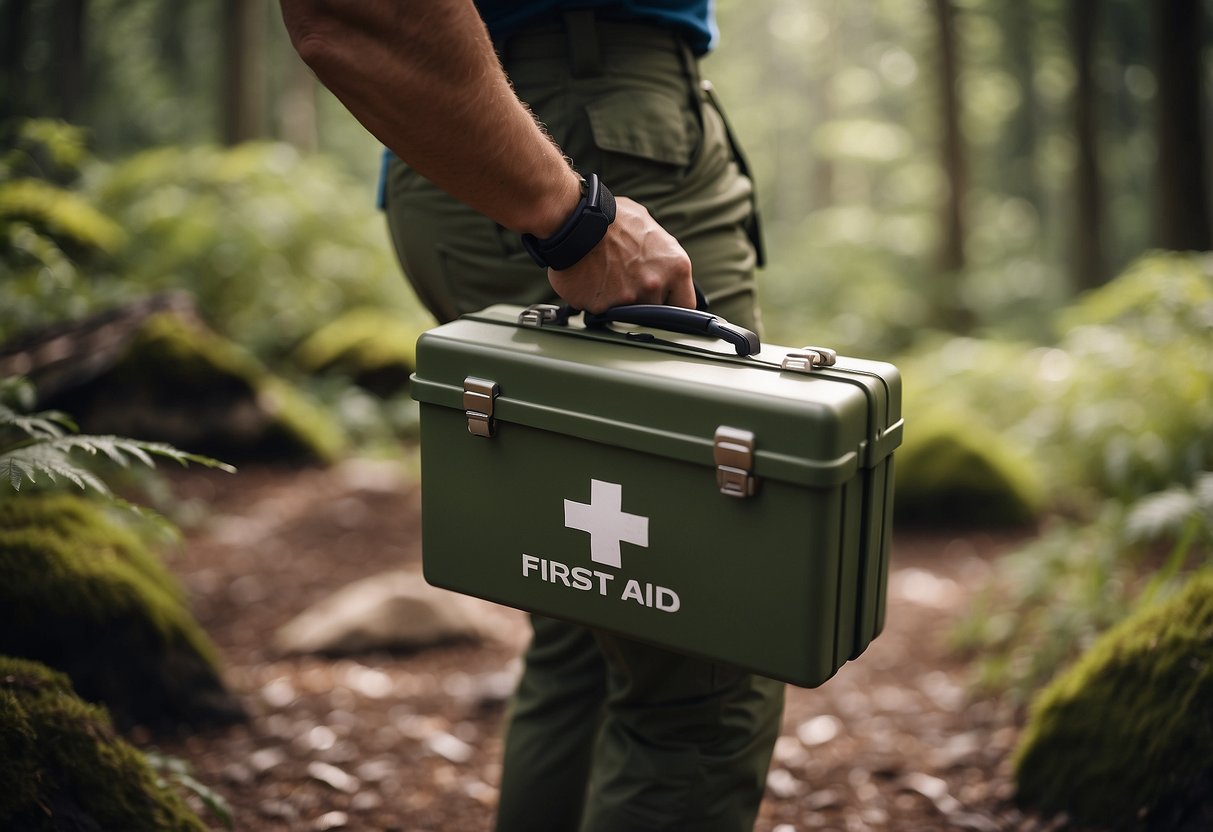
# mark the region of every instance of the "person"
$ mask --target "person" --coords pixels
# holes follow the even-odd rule
[[[601,0],[597,2],[473,0],[279,0],[293,45],[319,78],[391,153],[383,195],[390,227],[405,273],[422,301],[440,322],[500,302],[527,304],[562,299],[576,309],[598,312],[630,302],[694,306],[697,284],[716,313],[736,324],[759,329],[754,276],[759,253],[752,183],[698,63],[717,38],[709,0]],[[783,710],[782,683],[565,622],[532,616],[533,633],[507,723],[496,828],[501,832],[600,832],[664,830],[737,832],[753,828]],[[589,194],[599,183],[614,195],[614,221],[579,227]]]

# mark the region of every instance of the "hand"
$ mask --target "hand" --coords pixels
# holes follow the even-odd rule
[[[575,308],[600,314],[613,306],[642,303],[671,305],[692,308],[696,306],[690,259],[679,243],[655,221],[644,206],[626,197],[616,197],[616,218],[601,242],[576,264],[565,270],[548,270],[548,278],[555,292]]]

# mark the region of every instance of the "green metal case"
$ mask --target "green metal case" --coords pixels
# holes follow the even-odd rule
[[[419,338],[412,395],[420,402],[424,577],[438,586],[724,662],[802,686],[816,686],[862,652],[883,627],[893,493],[892,458],[902,434],[900,375],[891,364],[839,357],[832,367],[830,351],[766,346],[756,355],[739,358],[718,341],[698,336],[556,324],[516,307],[496,306],[436,328]]]

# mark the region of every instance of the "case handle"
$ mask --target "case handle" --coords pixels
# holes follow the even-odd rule
[[[761,351],[760,340],[756,333],[727,321],[709,312],[656,304],[641,304],[614,307],[600,314],[584,313],[583,319],[587,327],[601,327],[611,323],[626,323],[689,334],[713,336],[732,344],[739,356],[747,356]]]

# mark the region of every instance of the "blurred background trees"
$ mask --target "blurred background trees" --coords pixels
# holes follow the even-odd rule
[[[806,330],[845,349],[886,352],[906,345],[927,326],[962,332],[984,327],[1039,336],[1048,311],[1080,291],[1102,285],[1143,251],[1156,247],[1202,250],[1212,247],[1207,151],[1210,104],[1208,3],[1197,0],[1145,4],[1124,0],[879,0],[861,5],[832,0],[719,0],[722,46],[705,63],[755,167],[773,262],[765,281],[772,338],[793,340]],[[308,154],[318,149],[357,180],[371,200],[377,148],[294,58],[272,0],[180,0],[0,0],[0,121],[27,116],[59,118],[86,128],[92,150],[111,161],[151,146],[281,140]]]
[[[893,359],[905,372],[907,430],[898,465],[899,523],[966,517],[1030,525],[1038,539],[1007,561],[958,641],[981,657],[982,680],[1025,697],[1132,608],[1163,597],[1190,573],[1213,568],[1213,176],[1208,152],[1213,114],[1213,0],[716,0],[723,40],[703,64],[748,155],[757,185],[769,256],[761,288],[768,340],[782,344],[822,343],[849,354]],[[380,148],[300,64],[286,39],[275,0],[0,0],[0,378],[21,368],[4,353],[32,327],[59,323],[175,288],[192,292],[201,318],[230,342],[207,367],[241,366],[246,398],[287,400],[286,394],[265,395],[264,372],[288,376],[325,402],[358,448],[409,429],[406,379],[413,335],[430,323],[405,288],[374,205]]]

